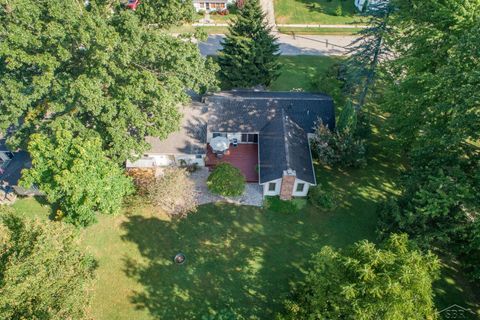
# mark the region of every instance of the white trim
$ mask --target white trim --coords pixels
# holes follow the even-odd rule
[[[309,152],[312,168],[313,175],[314,179],[314,184],[311,186],[315,186],[317,185],[316,174],[315,168],[313,162],[312,152],[311,148],[310,139],[311,139],[309,135],[314,135],[309,133],[310,134],[307,134],[308,145],[309,147]]]

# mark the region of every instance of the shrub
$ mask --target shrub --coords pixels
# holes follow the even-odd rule
[[[325,190],[321,185],[317,185],[316,187],[311,187],[309,190],[308,201],[314,206],[318,208],[325,209],[332,209],[336,207],[336,200],[332,192],[330,191]]]
[[[225,196],[238,196],[242,194],[245,188],[245,178],[239,169],[227,163],[222,163],[218,165],[210,175],[207,180],[207,186],[211,192]]]
[[[342,133],[337,130],[332,131],[320,121],[317,124],[314,138],[312,140],[312,144],[319,160],[324,163],[330,165],[340,165],[350,167],[363,167],[366,163],[365,156],[366,150],[363,141],[354,137],[352,133]]]
[[[321,119],[318,119],[315,130],[315,134],[312,140],[313,148],[319,160],[328,165],[340,165],[350,167],[363,167],[366,163],[366,151],[364,141],[358,136],[357,125],[357,114],[350,102],[346,104],[338,119],[337,126],[334,131],[324,125]]]
[[[342,16],[343,14],[343,10],[341,4],[340,4],[336,7],[334,15],[335,14],[337,16]]]
[[[150,185],[146,194],[146,198],[149,203],[162,209],[170,215],[179,216],[183,216],[196,210],[197,200],[194,182],[189,179],[186,169],[180,168],[172,167],[170,168],[166,168],[161,176],[157,177],[154,182]]]

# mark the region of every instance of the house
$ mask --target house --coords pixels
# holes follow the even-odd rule
[[[183,110],[184,115],[180,130],[172,134],[164,141],[148,136],[147,141],[152,145],[151,149],[135,162],[127,161],[126,168],[153,168],[171,165],[190,164],[194,163],[200,166],[214,167],[218,162],[228,162],[240,169],[248,182],[261,184],[264,196],[273,196],[278,195],[283,199],[306,196],[310,187],[317,184],[313,165],[309,139],[314,132],[315,123],[319,118],[332,129],[335,125],[334,105],[332,98],[326,95],[298,92],[234,91],[226,91],[203,97],[203,102],[195,102]],[[227,150],[219,155],[210,143],[220,137],[226,141]]]
[[[21,177],[21,172],[23,169],[31,167],[31,159],[27,152],[21,151],[14,152],[9,150],[6,146],[4,137],[0,137],[0,187],[3,191],[10,190],[14,190],[16,194],[23,196],[42,195],[38,188],[34,186],[30,189],[26,189],[18,185],[18,183]]]
[[[214,11],[221,11],[226,10],[229,4],[233,4],[235,2],[231,0],[193,0],[193,4],[196,11],[196,12],[203,11],[209,12]]]
[[[363,12],[370,8],[383,2],[387,2],[384,0],[355,0],[355,5],[359,11]]]

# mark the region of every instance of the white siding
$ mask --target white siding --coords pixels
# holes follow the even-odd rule
[[[310,184],[306,182],[296,178],[293,190],[293,196],[296,197],[303,197],[307,196]],[[303,183],[304,185],[303,191],[301,192],[297,192],[297,187],[299,183]]]
[[[264,196],[275,196],[280,194],[280,191],[282,179],[276,179],[278,180],[273,180],[265,183],[264,185],[263,183],[263,192]],[[276,185],[275,191],[269,191],[269,184],[271,183],[275,183]]]
[[[190,165],[195,163],[199,166],[203,166],[205,165],[204,161],[204,157],[203,154],[201,158],[197,158],[196,155],[176,155],[175,158],[177,165],[180,165],[180,161],[183,160],[185,161],[187,165]]]
[[[153,158],[156,166],[166,166],[173,165],[175,160],[173,156],[168,155],[152,154],[148,154],[149,158]]]

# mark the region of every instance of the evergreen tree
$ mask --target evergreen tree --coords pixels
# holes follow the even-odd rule
[[[258,0],[247,0],[229,28],[229,33],[222,44],[223,48],[219,54],[218,59],[221,68],[220,73],[220,77],[226,87],[231,88],[235,87],[244,88],[248,88],[260,85],[267,86],[279,76],[280,65],[278,61],[279,52],[279,46],[276,42],[276,38],[271,33],[271,29],[266,22],[265,15],[262,11],[260,6]]]
[[[359,32],[360,36],[350,44],[350,52],[352,53],[346,63],[347,75],[347,90],[353,95],[352,100],[355,101],[355,106],[357,110],[361,109],[365,103],[367,95],[371,89],[377,75],[377,70],[381,61],[386,59],[392,54],[386,40],[387,36],[391,31],[390,20],[390,16],[393,11],[393,3],[389,0],[382,0],[368,6],[367,14],[370,16],[368,27]]]

